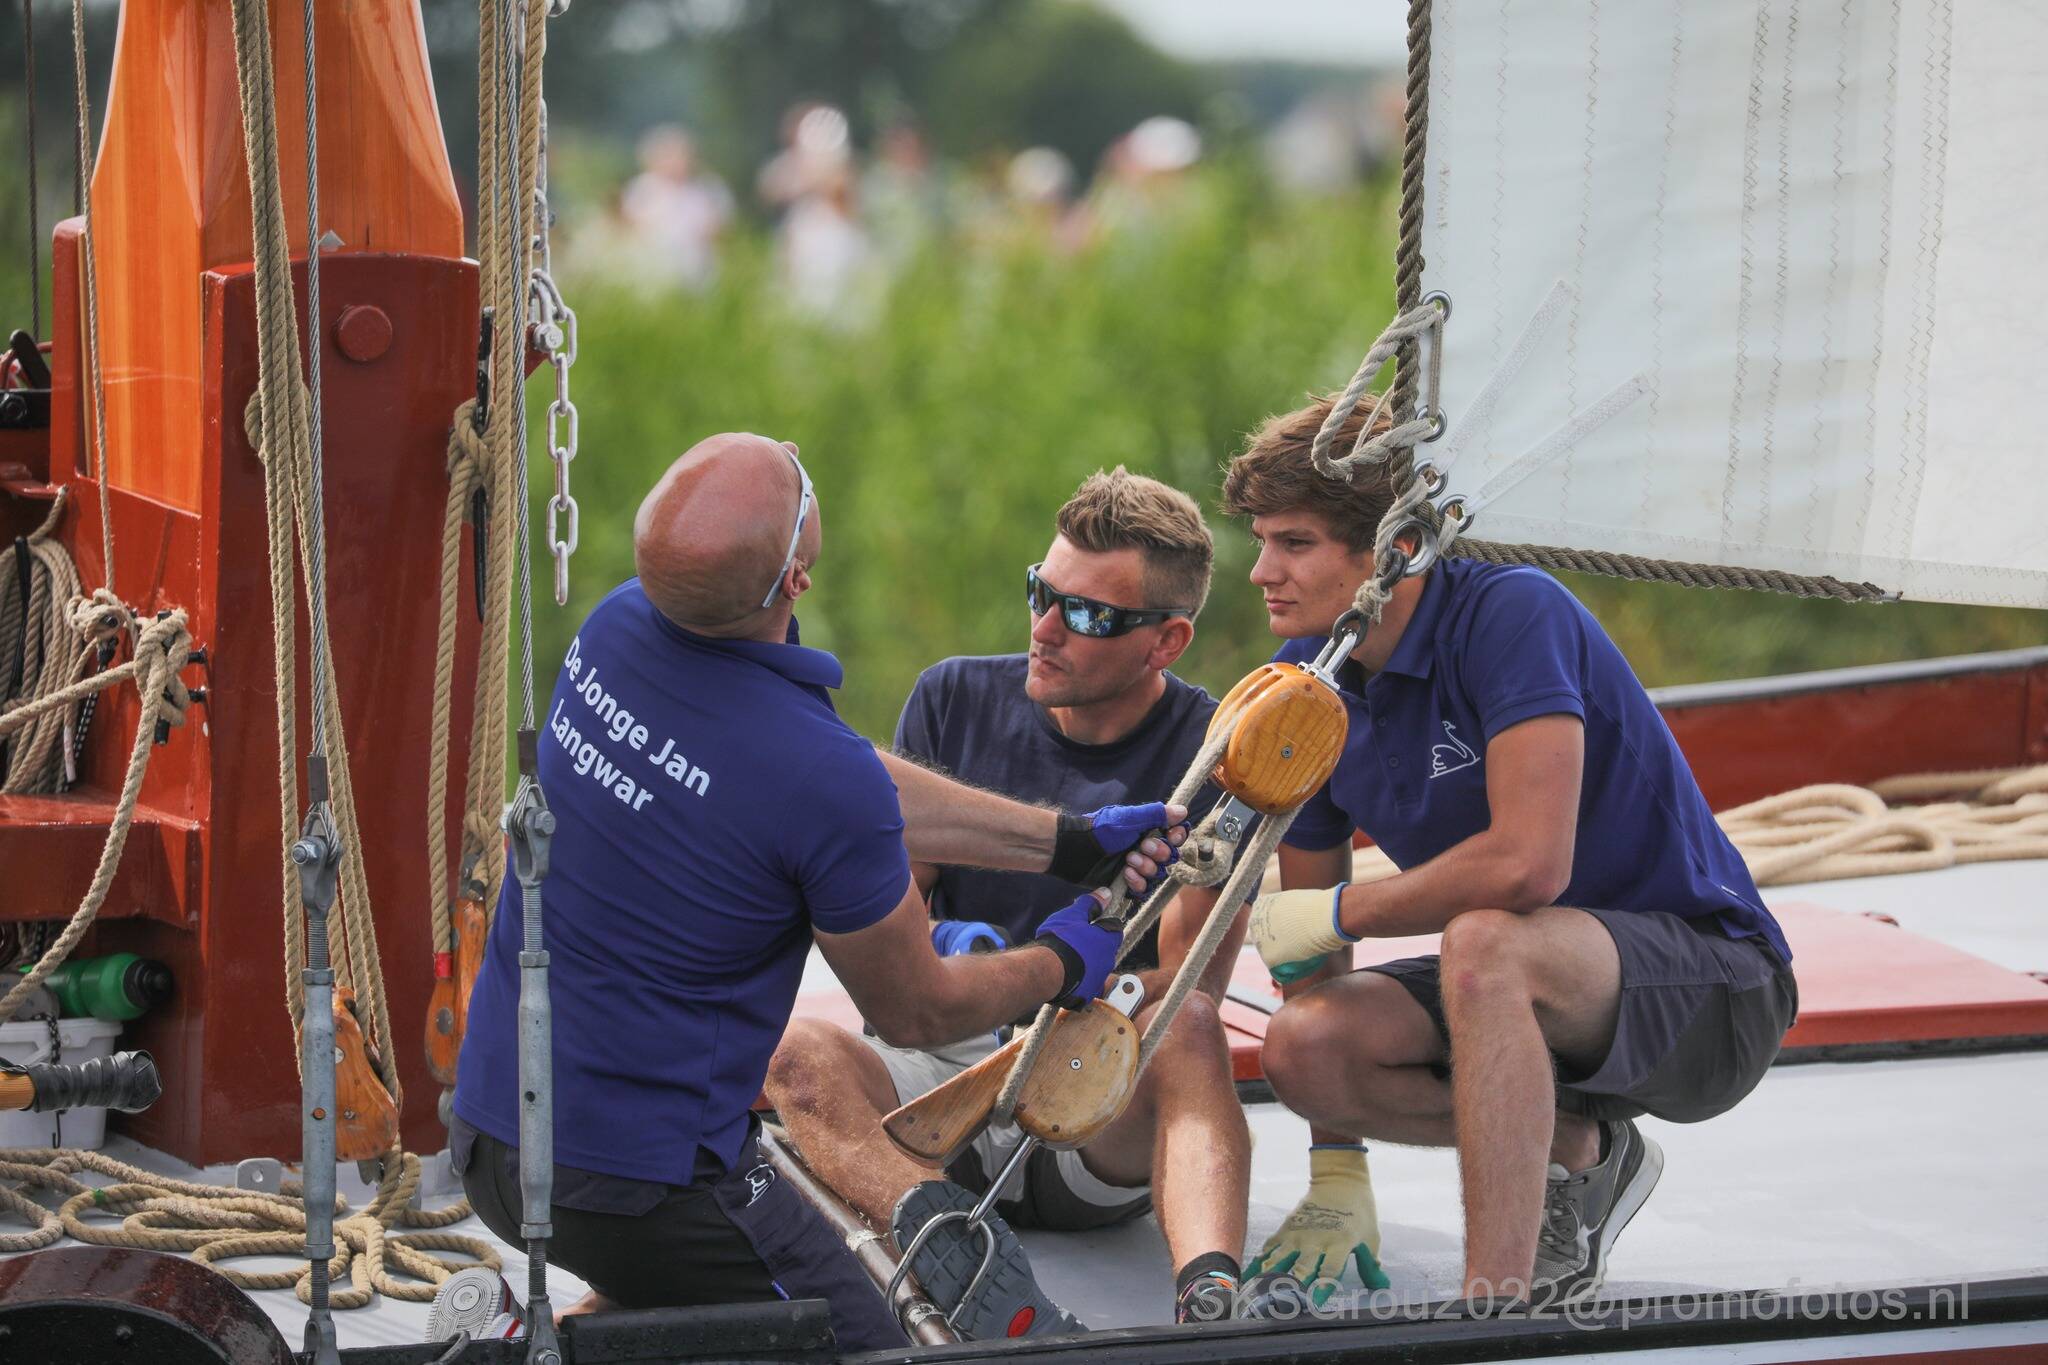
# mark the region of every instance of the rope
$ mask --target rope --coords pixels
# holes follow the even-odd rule
[[[2048,858],[2048,764],[2009,769],[1914,775],[1888,779],[1868,788],[1834,783],[1805,787],[1722,812],[1716,819],[1745,858],[1758,886],[1935,870],[1963,863]]]
[[[94,654],[76,650],[68,616],[58,605],[76,598],[82,589],[76,567],[54,532],[69,500],[69,485],[61,487],[44,522],[21,542],[30,557],[31,570],[26,596],[22,592],[18,572],[0,572],[0,659],[22,658],[23,667],[16,689],[0,699],[0,710],[11,711],[18,705],[69,687],[83,678]],[[0,794],[51,794],[65,785],[64,744],[66,733],[74,727],[74,711],[67,706],[41,710],[32,720],[18,725],[26,732],[12,745],[0,785]]]
[[[0,1001],[0,1022],[4,1022],[69,954],[93,922],[111,886],[131,826],[159,720],[181,725],[189,696],[178,675],[190,656],[191,642],[183,610],[169,612],[136,629],[135,614],[103,588],[89,597],[74,598],[69,614],[72,628],[91,641],[114,634],[134,634],[134,657],[126,663],[13,708],[0,717],[0,738],[23,728],[38,716],[62,714],[86,695],[124,680],[135,679],[140,700],[135,738],[122,788],[94,877],[67,926],[27,974]]]
[[[281,1194],[261,1193],[176,1180],[124,1164],[96,1151],[0,1148],[0,1179],[46,1188],[65,1197],[55,1214],[17,1190],[0,1184],[0,1204],[31,1225],[28,1234],[0,1234],[0,1253],[34,1250],[67,1235],[86,1243],[189,1254],[246,1290],[293,1289],[302,1302],[310,1302],[310,1265],[269,1272],[239,1271],[218,1263],[238,1256],[302,1256],[306,1218],[300,1185],[287,1181]],[[438,1231],[468,1216],[466,1202],[431,1211],[412,1207],[422,1175],[419,1157],[407,1154],[387,1163],[375,1197],[362,1211],[351,1213],[346,1200],[336,1199],[338,1254],[328,1267],[335,1281],[347,1274],[352,1288],[332,1295],[332,1308],[358,1308],[380,1293],[400,1301],[425,1302],[450,1274],[473,1262],[499,1271],[502,1261],[487,1240]],[[74,1177],[80,1171],[92,1171],[117,1183],[96,1187]],[[470,1259],[458,1263],[427,1253],[456,1252]],[[409,1233],[392,1232],[393,1227],[420,1229]]]
[[[73,46],[76,118],[75,122],[80,210],[82,218],[81,250],[87,311],[86,336],[92,394],[94,468],[98,491],[102,553],[102,584],[110,593],[114,587],[114,555],[108,472],[106,466],[105,399],[102,369],[90,174],[93,163],[90,141],[90,115],[85,50],[83,0],[73,0]]]
[[[1588,573],[1639,581],[1675,584],[1689,587],[1769,591],[1798,597],[1825,598],[1848,602],[1890,601],[1895,595],[1871,583],[1854,583],[1831,577],[1670,560],[1604,551],[1535,545],[1514,545],[1459,539],[1445,552],[1498,564],[1526,564],[1552,571]]]
[[[1270,828],[1277,824],[1283,832],[1293,815],[1267,819],[1254,843],[1255,856],[1240,861],[1185,958],[1153,1019],[1152,1030],[1161,1036],[1211,959],[1250,888],[1255,886],[1278,835],[1267,841]],[[1140,944],[1181,885],[1211,885],[1230,875],[1231,859],[1219,856],[1214,842],[1218,811],[1214,807],[1184,842],[1184,854],[1126,923],[1116,961],[1119,966]],[[1059,1007],[1049,1004],[1041,1008],[997,1098],[992,1121],[998,1125],[1010,1123],[1024,1083],[1050,1035],[1050,1025]],[[1238,724],[1234,719],[1206,739],[1166,803],[1186,807],[1207,782]],[[1103,913],[1114,916],[1129,900],[1128,884],[1118,875]],[[1140,1073],[1157,1041],[1150,1031],[1140,1046]],[[1258,870],[1245,878],[1244,867],[1255,864]]]
[[[258,0],[233,0],[236,63],[251,193],[259,359],[259,385],[245,412],[245,426],[264,468],[277,687],[281,826],[287,837],[280,845],[286,931],[287,1003],[297,1041],[303,1005],[295,989],[305,964],[304,914],[296,871],[283,848],[299,819],[294,709],[297,692],[293,531],[307,551],[308,596],[316,638],[322,629],[317,609],[324,604],[324,586],[313,581],[320,566],[313,556],[321,538],[314,487],[311,397],[298,369],[300,352],[279,167],[274,81],[266,13]],[[339,909],[333,922],[340,944],[339,984],[354,988],[371,1051],[383,1062],[380,1077],[401,1109],[403,1102],[376,944],[348,753],[331,654],[315,648],[314,700],[331,743],[331,804],[342,849]]]
[[[1405,315],[1417,310],[1421,301],[1421,277],[1425,262],[1421,248],[1427,131],[1431,21],[1431,0],[1409,0],[1407,40],[1408,61],[1401,184],[1396,257],[1396,312]],[[1415,349],[1412,338],[1401,348],[1393,394],[1395,416],[1400,423],[1413,419],[1416,382]],[[1396,470],[1405,479],[1406,470]]]
[[[525,11],[525,59],[520,71],[516,166],[506,166],[507,112],[503,107],[504,38],[495,4],[480,4],[479,62],[478,251],[480,285],[494,321],[489,359],[490,400],[479,432],[474,398],[457,407],[448,443],[449,493],[444,513],[440,603],[429,759],[427,824],[429,893],[434,952],[453,951],[445,814],[452,721],[453,670],[460,580],[461,525],[479,488],[487,507],[502,522],[510,509],[517,521],[490,538],[483,586],[484,617],[480,635],[457,867],[475,880],[488,916],[493,914],[503,867],[501,830],[507,745],[511,626],[517,538],[524,534],[523,306],[531,263],[531,239],[518,228],[516,204],[531,202],[540,168],[540,81],[548,0],[528,0]],[[523,655],[523,674],[530,680],[530,655]]]

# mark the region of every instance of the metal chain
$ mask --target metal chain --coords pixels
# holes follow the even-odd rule
[[[532,323],[531,340],[545,353],[554,373],[555,395],[547,411],[548,442],[554,473],[554,491],[547,509],[547,537],[554,562],[554,589],[557,606],[565,606],[568,600],[569,562],[579,543],[579,507],[571,492],[571,466],[579,451],[579,412],[570,395],[570,372],[577,355],[577,320],[552,275],[551,240],[552,213],[548,200],[548,115],[544,99],[540,107],[540,148],[535,191],[533,248],[535,257],[530,286]],[[560,524],[566,514],[566,531]]]
[[[513,489],[522,694],[521,729],[534,728],[532,610],[526,408],[523,399],[523,359],[527,343],[528,293],[520,290],[515,296],[515,317],[510,320],[514,339],[512,373],[504,381],[514,427]],[[522,66],[533,55],[526,52],[523,18],[524,5],[504,0],[500,107],[505,111],[501,182],[506,209],[506,243],[518,254],[525,227],[518,189],[519,104]]]

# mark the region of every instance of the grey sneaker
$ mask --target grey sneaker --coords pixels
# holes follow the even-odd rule
[[[1664,1166],[1661,1149],[1628,1121],[1604,1123],[1610,1145],[1606,1159],[1582,1172],[1571,1173],[1555,1163],[1550,1166],[1530,1299],[1540,1305],[1571,1302],[1596,1291],[1604,1276],[1606,1259],[1614,1240],[1647,1199],[1660,1178]]]
[[[920,1249],[910,1269],[934,1305],[946,1312],[953,1326],[967,1338],[982,1340],[1086,1331],[1084,1324],[1052,1303],[1036,1283],[1022,1245],[1005,1221],[991,1211],[987,1224],[994,1237],[994,1255],[987,1273],[965,1305],[960,1302],[981,1264],[987,1244],[979,1233],[957,1218],[940,1226]],[[954,1182],[935,1180],[921,1183],[903,1195],[892,1214],[891,1229],[899,1248],[907,1248],[932,1216],[948,1211],[970,1212],[979,1199]]]
[[[429,1343],[445,1342],[465,1330],[472,1341],[513,1340],[525,1334],[524,1308],[500,1273],[482,1265],[472,1265],[454,1273],[438,1287],[432,1301],[425,1338]]]

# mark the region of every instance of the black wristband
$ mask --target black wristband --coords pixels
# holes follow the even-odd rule
[[[1109,883],[1123,863],[1124,853],[1104,853],[1088,815],[1064,813],[1058,815],[1053,853],[1046,872],[1075,886],[1092,889]]]
[[[1062,985],[1052,1001],[1062,1002],[1072,997],[1080,986],[1085,969],[1085,964],[1080,954],[1071,946],[1057,936],[1049,933],[1039,935],[1032,940],[1033,944],[1049,947],[1059,957],[1063,972]]]

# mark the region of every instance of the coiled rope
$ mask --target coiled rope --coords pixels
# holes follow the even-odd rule
[[[1865,787],[1842,784],[1811,785],[1722,812],[1716,818],[1746,860],[1759,886],[1936,870],[1965,863],[2048,858],[2048,764],[2016,768],[1894,777]]]
[[[54,1213],[15,1189],[0,1185],[0,1204],[31,1224],[29,1233],[0,1234],[0,1254],[35,1250],[68,1236],[92,1244],[189,1254],[246,1290],[294,1289],[301,1302],[310,1302],[310,1266],[263,1272],[241,1271],[219,1263],[242,1256],[303,1256],[306,1219],[298,1183],[286,1182],[281,1193],[247,1191],[178,1180],[131,1166],[91,1150],[0,1148],[0,1179],[50,1190],[66,1198]],[[439,1231],[469,1215],[466,1203],[428,1212],[411,1206],[422,1175],[418,1156],[407,1154],[387,1164],[375,1195],[364,1209],[352,1213],[346,1201],[337,1197],[334,1234],[338,1245],[329,1273],[337,1283],[346,1274],[352,1286],[331,1296],[333,1308],[362,1308],[379,1293],[401,1301],[426,1302],[446,1276],[474,1262],[498,1270],[502,1263],[488,1241]],[[76,1177],[89,1170],[115,1183],[95,1186]],[[432,1252],[457,1252],[468,1260],[448,1260]],[[394,1226],[421,1230],[399,1234]]]
[[[87,696],[125,681],[135,682],[140,702],[135,737],[122,786],[95,874],[67,926],[24,977],[0,1001],[0,1022],[4,1022],[70,953],[94,920],[110,888],[130,830],[159,721],[181,726],[191,697],[178,675],[189,659],[192,646],[183,610],[170,611],[138,625],[135,612],[103,588],[90,595],[72,597],[67,614],[69,628],[84,641],[67,676],[58,674],[57,685],[0,713],[0,738],[31,729],[46,742],[51,734],[50,719],[67,717]],[[101,642],[124,638],[134,641],[131,660],[89,677],[83,676],[86,662],[97,655]]]

